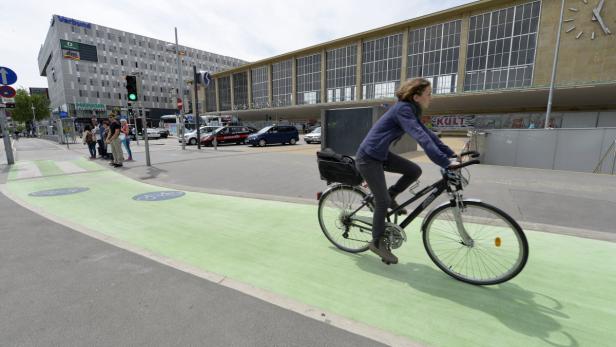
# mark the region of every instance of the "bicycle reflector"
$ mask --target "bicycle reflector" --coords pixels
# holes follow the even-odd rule
[[[319,192],[316,194],[317,200],[320,200],[321,196],[322,196],[322,192]]]
[[[496,247],[500,247],[501,245],[501,239],[500,237],[496,237],[494,241]]]

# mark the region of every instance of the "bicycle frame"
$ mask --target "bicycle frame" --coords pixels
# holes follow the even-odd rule
[[[403,220],[399,225],[403,229],[407,226],[422,212],[438,197],[445,191],[451,191],[446,178],[445,177],[429,186],[423,189],[410,199],[399,205],[399,207],[387,213],[386,217],[389,222],[391,216],[396,214],[400,210],[411,204],[430,192],[433,192]],[[369,194],[364,200],[360,206],[347,217],[351,217],[368,204],[373,198],[373,194]],[[372,228],[372,220],[367,220],[363,218],[358,218],[357,221],[367,224]]]

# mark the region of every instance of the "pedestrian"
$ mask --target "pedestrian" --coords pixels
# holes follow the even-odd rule
[[[109,120],[103,120],[102,122],[103,134],[104,153],[103,158],[107,160],[111,160],[112,159],[111,152],[111,146],[108,142],[107,144],[107,139],[109,136],[109,132],[110,124]]]
[[[132,152],[130,148],[130,135],[131,131],[126,119],[122,118],[120,121],[121,125],[121,130],[120,139],[124,146],[127,152],[128,156],[127,162],[128,161],[132,161]]]
[[[95,159],[96,157],[96,142],[94,133],[90,125],[86,125],[83,134],[82,138],[83,140],[83,144],[87,145],[89,150],[90,155],[90,159]]]
[[[121,127],[119,123],[116,119],[115,113],[114,115],[113,113],[109,115],[109,121],[110,121],[108,134],[106,138],[106,143],[110,144],[112,149],[113,161],[109,164],[115,167],[122,167],[124,159],[121,144],[120,138],[119,138],[121,131]]]
[[[388,207],[395,210],[398,206],[394,198],[406,189],[421,176],[422,170],[418,165],[389,151],[390,145],[407,133],[422,147],[429,158],[440,167],[446,168],[459,163],[453,159],[457,156],[449,147],[442,143],[436,135],[421,123],[421,113],[430,105],[432,91],[429,80],[421,78],[415,78],[403,82],[396,93],[398,101],[374,124],[360,145],[356,155],[356,164],[358,169],[374,196],[374,202],[372,240],[369,244],[369,249],[387,262],[395,264],[399,259],[392,253],[387,241],[383,236],[385,229],[385,220]],[[401,178],[392,186],[388,190],[385,178],[385,171],[402,174]],[[402,209],[402,214],[407,213]]]
[[[99,153],[100,157],[106,159],[107,157],[107,153],[105,141],[106,137],[106,132],[105,134],[106,129],[105,124],[106,120],[102,120],[104,121],[99,122],[97,135],[97,141],[99,145],[98,150],[99,148]],[[93,121],[98,121],[94,118],[93,116]]]

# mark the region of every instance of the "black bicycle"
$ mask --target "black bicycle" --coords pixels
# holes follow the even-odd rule
[[[447,274],[463,282],[479,285],[499,284],[512,279],[522,271],[528,259],[528,242],[522,229],[514,219],[500,209],[475,199],[464,199],[462,193],[465,186],[469,184],[468,170],[463,168],[480,163],[476,150],[460,154],[460,159],[471,159],[450,169],[442,170],[442,179],[424,188],[394,210],[388,212],[384,237],[390,250],[399,248],[407,239],[404,229],[439,196],[446,192],[451,200],[438,206],[428,213],[421,226],[424,247],[432,261]],[[357,253],[366,251],[372,238],[373,195],[360,185],[362,181],[350,157],[339,156],[335,159],[318,157],[322,179],[335,183],[319,196],[318,217],[323,234],[338,248],[348,252]],[[396,223],[400,210],[426,195],[428,196],[400,223]]]

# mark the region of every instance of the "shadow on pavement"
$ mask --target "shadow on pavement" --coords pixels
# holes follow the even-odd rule
[[[506,283],[494,286],[481,287],[463,283],[451,278],[439,270],[423,264],[411,263],[403,263],[393,266],[385,266],[376,256],[351,254],[332,248],[352,258],[360,269],[390,279],[402,282],[421,292],[465,306],[471,309],[481,311],[490,315],[497,319],[508,328],[525,335],[539,339],[552,346],[573,347],[579,346],[577,340],[570,334],[562,330],[562,326],[552,316],[564,319],[571,318],[562,312],[564,306],[556,299],[540,293],[529,291],[514,283]],[[554,341],[554,333],[559,333],[563,336]],[[496,332],[487,332],[493,334]]]
[[[154,179],[158,177],[161,173],[166,173],[167,171],[162,169],[156,168],[158,167],[151,166],[146,169],[146,172],[144,176],[139,177],[139,179],[144,180]]]

